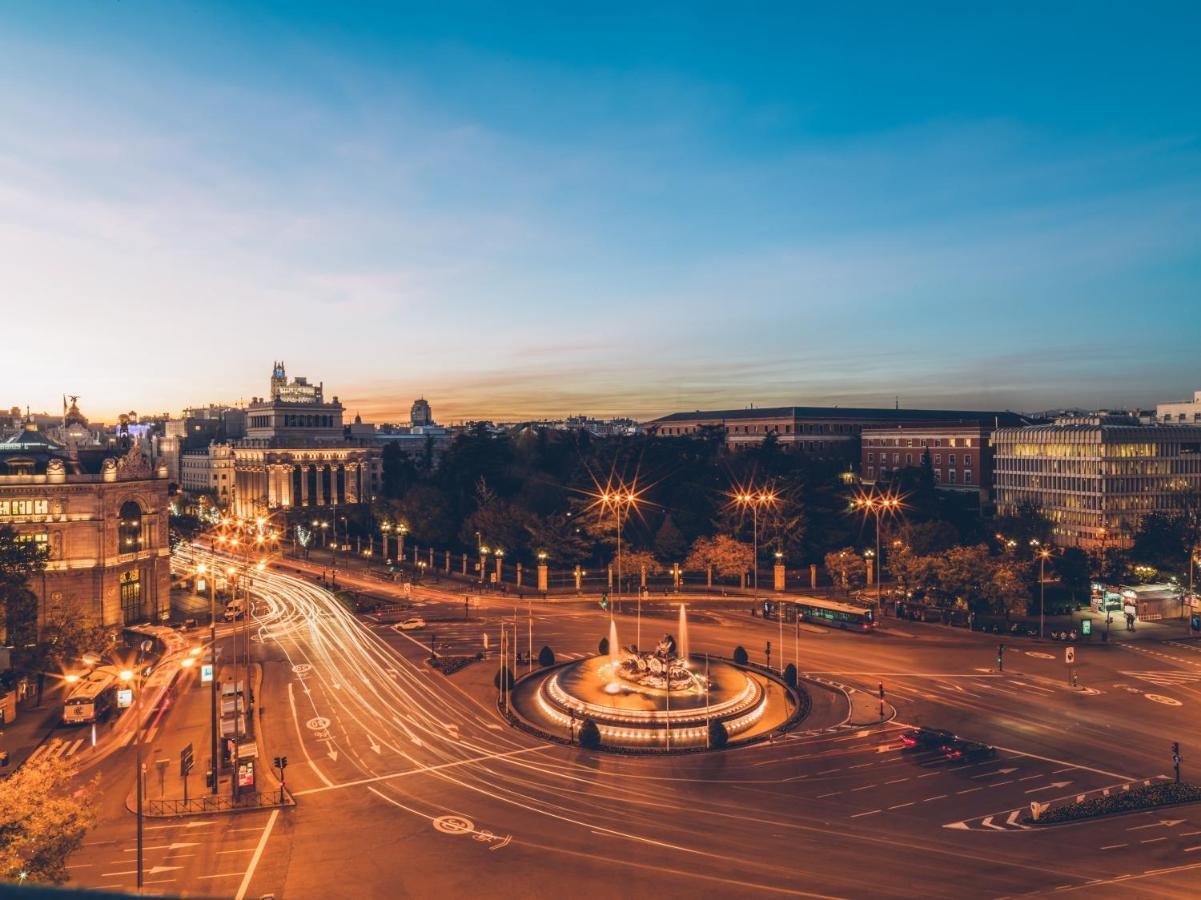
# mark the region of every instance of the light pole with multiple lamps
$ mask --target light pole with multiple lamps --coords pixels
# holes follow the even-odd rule
[[[858,495],[852,501],[852,507],[874,515],[876,528],[876,546],[874,558],[877,608],[881,609],[882,599],[882,590],[881,567],[882,559],[880,551],[880,523],[882,514],[894,514],[901,506],[901,498],[890,493],[874,490]]]
[[[752,584],[754,592],[758,592],[758,572],[759,568],[758,547],[758,516],[760,508],[773,507],[779,499],[774,491],[761,489],[759,490],[740,490],[733,495],[735,504],[744,510],[749,507],[752,511],[753,525],[753,547]]]
[[[638,493],[633,487],[619,482],[616,488],[606,489],[598,495],[597,502],[602,514],[606,511],[613,510],[616,528],[617,595],[616,600],[619,604],[623,594],[623,579],[622,526],[624,518],[629,510],[637,507],[639,500]]]
[[[1045,563],[1050,554],[1049,548],[1041,546],[1040,540],[1032,539],[1030,542],[1031,546],[1035,548],[1035,555],[1039,558],[1040,575],[1039,579],[1040,591],[1040,612],[1039,633],[1040,639],[1044,637],[1045,607]]]

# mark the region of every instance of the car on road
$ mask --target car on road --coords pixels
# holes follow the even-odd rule
[[[405,631],[422,629],[426,627],[426,623],[424,619],[419,617],[414,617],[399,623],[396,627],[400,630]]]
[[[940,729],[921,727],[905,731],[900,738],[903,747],[907,749],[934,749],[955,741],[956,737],[952,732]]]
[[[983,743],[967,740],[957,739],[941,745],[940,749],[947,759],[958,761],[975,761],[992,759],[996,757],[997,751],[995,747]]]

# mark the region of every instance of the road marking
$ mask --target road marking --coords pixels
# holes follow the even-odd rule
[[[865,790],[872,789],[878,785],[868,785],[855,788],[850,790],[852,792],[857,792]]]
[[[328,787],[333,787],[333,782],[316,766],[308,749],[303,736],[300,730],[300,725],[295,702],[293,689],[291,681],[288,684],[288,696],[291,709],[297,737],[307,762],[309,766]]]
[[[907,807],[915,805],[913,801],[888,807],[889,810],[893,810]]]
[[[244,900],[255,870],[264,850],[279,813],[279,809],[274,809],[269,817],[241,884],[235,896],[235,900]]]
[[[983,787],[977,787],[960,791],[956,791],[957,795],[962,795],[970,793],[977,791],[983,790]]]
[[[1035,775],[1023,777],[1018,779],[1019,782],[1021,782],[1038,779],[1044,777],[1044,775],[1038,774],[1040,775]]]
[[[300,796],[332,790],[372,784],[382,781],[446,769],[463,765],[497,759],[501,759],[530,752],[547,750],[549,746],[533,746],[505,752],[489,754],[430,766],[424,766],[399,772],[336,784],[328,782],[326,787],[312,788],[294,792],[294,796]]]
[[[936,795],[925,799],[921,802],[929,802],[940,799],[944,799],[949,796],[945,794],[940,795]]]
[[[1173,698],[1162,695],[1151,693],[1144,693],[1143,696],[1147,699],[1157,703],[1170,706],[1179,707],[1183,705],[1182,701],[1177,700]]]
[[[1099,847],[1103,851],[1107,850],[1116,849],[1128,846],[1127,842]]]
[[[910,779],[906,778],[900,778],[885,782],[886,785],[888,785],[905,782]]]
[[[826,793],[828,794],[819,795],[817,799],[823,799],[828,797],[835,796],[841,793],[841,791],[835,791],[837,792]]]
[[[200,876],[195,876],[199,879],[211,879],[229,877],[239,877],[244,874],[241,872],[231,872],[227,873],[223,873]]]
[[[1145,844],[1167,840],[1167,837],[1156,837],[1158,838],[1146,839],[1140,841],[1141,844]]]
[[[1201,849],[1201,845],[1192,847],[1184,848],[1183,852],[1193,852]]]
[[[876,814],[881,812],[883,810],[877,809],[873,810],[851,815],[850,818],[856,818]]]

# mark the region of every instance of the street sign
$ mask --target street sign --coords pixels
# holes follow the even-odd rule
[[[213,679],[213,665],[210,663],[206,663],[201,665],[201,684],[210,684]]]
[[[122,688],[117,691],[117,707],[123,709],[131,706],[133,699],[133,691],[129,688]]]
[[[1084,618],[1081,623],[1082,634],[1085,636],[1091,635],[1092,627],[1092,619]]]
[[[1065,650],[1065,663],[1070,665],[1075,663],[1075,647],[1067,647]]]
[[[186,777],[194,767],[194,756],[193,745],[189,742],[180,752],[180,773],[182,777]]]

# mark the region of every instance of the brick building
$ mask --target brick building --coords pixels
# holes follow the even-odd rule
[[[993,453],[989,440],[994,427],[977,421],[945,422],[938,425],[901,425],[887,429],[876,428],[864,429],[861,434],[860,476],[866,482],[885,481],[893,471],[909,466],[921,466],[924,453],[928,453],[936,482],[940,488],[978,493],[982,503],[987,502],[992,487]]]

